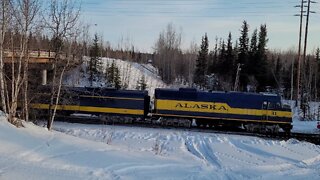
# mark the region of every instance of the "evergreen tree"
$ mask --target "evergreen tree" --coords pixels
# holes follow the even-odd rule
[[[222,43],[220,45],[219,58],[218,56],[219,61],[218,59],[219,66],[218,64],[218,71],[216,71],[220,74],[221,74],[225,75],[227,70],[225,66],[226,64],[226,46],[223,40]]]
[[[275,63],[275,70],[274,75],[273,73],[277,86],[278,89],[282,87],[282,82],[283,76],[282,78],[283,70],[281,62],[280,56],[278,56]]]
[[[110,83],[112,87],[116,87],[114,88],[119,89],[121,88],[121,83],[120,72],[114,61],[113,61],[111,65],[109,66],[111,67],[107,67],[106,72],[106,78],[108,82],[109,83]]]
[[[318,99],[318,92],[317,87],[320,83],[320,77],[319,79],[320,73],[320,49],[318,48],[316,49],[315,62],[316,67],[315,78],[315,88],[314,86],[315,90],[314,88],[315,96],[315,101],[319,100]]]
[[[201,88],[205,87],[205,76],[207,71],[208,51],[208,40],[207,35],[206,33],[204,37],[202,37],[201,49],[198,53],[198,57],[196,63],[196,68],[194,78],[194,83],[198,84],[200,87]]]
[[[259,83],[258,90],[262,91],[268,83],[271,83],[270,80],[275,78],[269,78],[273,76],[271,74],[270,76],[270,71],[268,70],[267,55],[267,50],[266,48],[268,40],[267,37],[267,29],[266,25],[262,25],[260,26],[259,37],[258,46],[257,57],[255,65],[257,69],[256,75],[255,75],[258,82]]]
[[[107,86],[110,86],[111,81],[110,80],[110,75],[111,77],[110,73],[111,65],[107,62],[105,70],[105,74],[103,75],[105,75],[105,79],[107,83]]]
[[[232,44],[232,35],[230,31],[229,33],[227,43],[226,57],[225,60],[224,67],[226,68],[227,74],[231,79],[233,72],[234,57],[234,54]]]
[[[281,72],[282,68],[280,57],[279,55],[276,61],[275,74],[275,75],[278,80],[280,79]]]
[[[147,88],[146,79],[145,81],[145,76],[143,75],[139,80],[137,83],[137,85],[136,89],[139,90],[146,90]]]
[[[248,71],[247,73],[248,66],[249,48],[249,40],[248,33],[249,29],[248,25],[246,21],[244,21],[242,27],[241,31],[241,35],[239,39],[239,47],[238,62],[236,63],[240,63],[242,65],[241,68],[240,83],[243,90],[247,85],[248,81]]]
[[[113,82],[114,84],[115,72],[116,66],[114,61],[113,60],[111,64],[109,68],[109,65],[106,70],[106,77],[108,78],[106,78],[108,82],[112,84],[112,86],[114,86]]]
[[[98,42],[98,37],[96,33],[95,36],[93,40],[93,44],[90,49],[90,53],[89,70],[89,79],[92,87],[93,83],[93,82],[98,75],[99,77],[100,71],[101,73],[102,64],[100,56],[100,48]]]
[[[114,86],[116,89],[120,89],[121,87],[121,85],[120,72],[117,66],[115,69],[115,76],[113,82],[114,82]]]
[[[248,69],[248,73],[252,75],[256,74],[257,70],[256,65],[257,56],[258,52],[258,47],[257,43],[258,45],[257,37],[258,33],[257,35],[257,30],[256,28],[253,32],[250,43],[249,58]]]
[[[315,59],[317,63],[320,63],[320,48],[317,48],[316,51],[316,59]]]

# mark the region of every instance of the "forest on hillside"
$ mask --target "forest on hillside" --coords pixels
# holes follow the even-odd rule
[[[180,32],[177,32],[173,24],[168,24],[155,41],[153,53],[143,52],[136,50],[134,45],[129,43],[120,47],[113,48],[109,43],[105,43],[97,35],[97,56],[113,58],[142,63],[152,62],[157,67],[164,82],[168,84],[174,83],[178,84],[180,83],[208,90],[221,90],[228,91],[232,90],[256,92],[269,91],[280,93],[288,99],[296,97],[297,61],[297,50],[293,49],[283,50],[269,49],[268,44],[269,39],[266,23],[256,28],[251,28],[247,22],[243,20],[243,24],[240,30],[240,37],[235,37],[230,33],[226,34],[226,38],[215,38],[212,47],[209,47],[209,33],[205,33],[203,36],[198,38],[202,41],[199,45],[194,42],[191,43],[189,49],[182,49],[181,46],[182,37]],[[318,48],[311,53],[307,55],[305,61],[301,63],[301,78],[303,91],[310,100],[317,100],[319,95],[318,88],[320,86],[319,77],[319,63],[320,50]],[[30,49],[52,49],[52,40],[46,34],[31,34],[30,32],[29,37]],[[78,55],[90,57],[90,51],[94,45],[94,37],[85,41],[78,41],[74,43],[74,49]],[[237,71],[239,75],[237,83]]]

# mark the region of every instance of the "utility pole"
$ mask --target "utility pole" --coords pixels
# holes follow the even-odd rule
[[[299,97],[300,91],[300,74],[301,64],[300,60],[301,56],[301,45],[302,29],[303,16],[304,10],[303,12],[304,4],[307,1],[301,0],[301,5],[294,6],[296,7],[300,7],[300,15],[299,13],[300,19],[300,23],[299,38],[298,53],[298,57],[297,62],[298,60],[297,77],[297,85],[296,104],[296,108],[298,105],[298,103],[300,96]],[[293,88],[293,78],[291,79],[292,80],[291,84]],[[291,93],[293,93],[292,91]],[[293,66],[292,67],[293,69]],[[292,76],[293,77],[293,74]]]
[[[310,13],[315,13],[314,11],[310,11],[310,4],[313,3],[317,3],[314,1],[308,0],[307,10],[306,21],[305,32],[304,47],[303,61],[305,61],[306,57],[307,41],[308,33],[309,19]]]
[[[305,32],[304,46],[303,59],[303,63],[306,64],[306,53],[307,47],[308,33],[309,21],[310,13],[315,13],[314,11],[310,11],[310,4],[312,3],[316,3],[316,2],[309,0],[308,0],[307,9],[306,19]],[[304,79],[303,79],[304,81],[302,82],[306,83],[307,81],[305,72],[303,75]],[[303,85],[304,88],[306,85],[301,84]],[[304,96],[300,97],[303,98],[303,97]]]
[[[311,3],[316,3],[316,2],[309,0],[301,0],[301,5],[299,6],[294,6],[296,7],[300,7],[300,26],[299,39],[298,58],[297,80],[297,86],[296,103],[296,107],[298,107],[298,103],[300,102],[300,107],[303,111],[304,119],[306,115],[306,109],[307,107],[305,103],[304,96],[304,91],[305,85],[304,85],[307,81],[306,77],[307,77],[305,69],[302,73],[301,72],[301,48],[302,28],[302,20],[305,12],[302,8],[307,7],[306,17],[305,32],[304,39],[304,43],[303,58],[302,60],[305,65],[306,63],[306,52],[307,48],[308,32],[309,21],[310,13],[316,13],[312,11],[310,11],[310,7]],[[307,6],[304,6],[304,3],[307,3]],[[301,74],[302,74],[303,78],[301,78]],[[304,80],[301,82],[299,81]],[[308,93],[311,93],[311,89],[310,92]]]

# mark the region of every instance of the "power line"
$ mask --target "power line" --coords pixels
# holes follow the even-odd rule
[[[298,101],[299,101],[303,94],[303,92],[300,93],[300,89],[301,83],[300,84],[301,78],[301,45],[302,31],[302,27],[303,17],[306,16],[305,32],[304,41],[304,45],[303,58],[302,60],[305,64],[306,54],[307,45],[308,35],[309,21],[310,13],[315,13],[315,12],[310,10],[311,4],[317,3],[315,1],[307,0],[301,0],[301,5],[295,6],[296,7],[300,7],[300,24],[299,39],[298,58],[297,80],[297,89],[296,102],[296,106],[298,105]],[[304,11],[304,7],[308,8],[307,9],[307,11]],[[305,6],[305,3],[307,3],[307,6]],[[306,15],[303,14],[306,13]]]
[[[115,15],[120,16],[156,16],[161,15],[175,17],[214,17],[222,17],[226,16],[236,17],[239,15],[250,17],[251,16],[290,16],[293,12],[289,9],[285,7],[295,2],[292,0],[283,1],[267,0],[262,0],[258,2],[252,0],[232,1],[227,1],[191,0],[168,0],[164,1],[136,0],[118,0],[116,1],[112,0],[102,4],[98,3],[99,7],[89,5],[83,9],[92,15],[103,16],[111,16]]]

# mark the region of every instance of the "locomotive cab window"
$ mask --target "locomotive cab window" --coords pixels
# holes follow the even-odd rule
[[[270,102],[268,104],[268,109],[276,109],[276,103]]]

